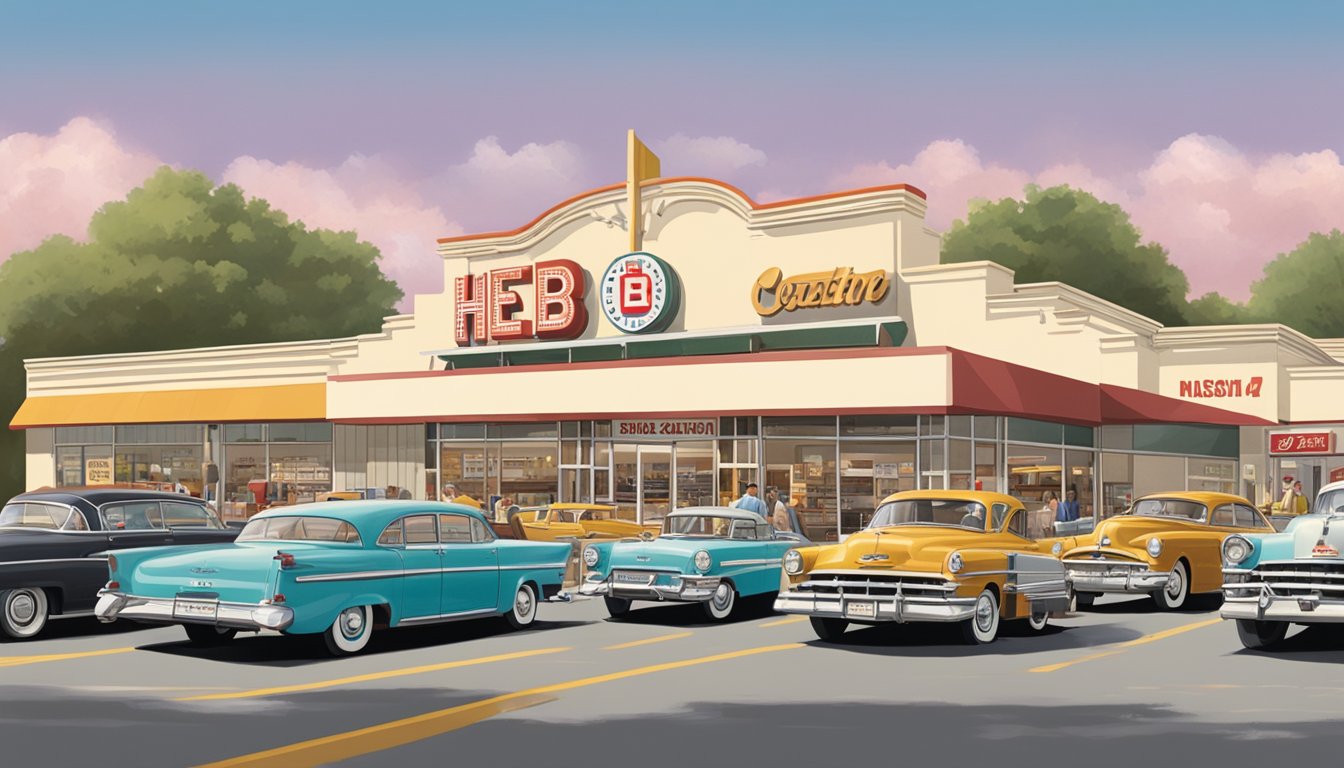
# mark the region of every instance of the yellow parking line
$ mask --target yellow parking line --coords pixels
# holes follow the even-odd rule
[[[809,616],[794,616],[765,623],[758,625],[761,628],[765,628],[802,622],[808,620]]]
[[[120,648],[58,654],[8,657],[0,657],[0,667],[19,666],[29,664],[118,654],[131,652],[138,649],[132,647]]]
[[[689,637],[694,633],[688,632],[681,632],[633,641],[604,647],[603,650],[617,650]]]
[[[399,669],[294,685],[232,692],[201,695],[176,699],[178,701],[206,701],[254,698],[321,689],[350,684],[418,674],[489,663],[506,661],[573,650],[567,646],[526,651]]]
[[[643,667],[514,692],[455,707],[259,752],[208,764],[200,768],[224,768],[234,766],[296,768],[334,763],[408,744],[458,729],[501,713],[544,703],[560,692],[638,676],[749,656],[805,647],[797,643],[762,647],[698,658]]]
[[[1215,618],[1196,622],[1157,632],[1115,645],[1112,649],[1069,661],[1032,668],[1028,671],[1035,673],[1052,672],[1077,664],[1118,654],[1128,648],[1160,640],[1186,632],[1211,626],[1222,622],[1222,618]]]

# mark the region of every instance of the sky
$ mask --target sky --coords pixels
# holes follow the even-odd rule
[[[1192,298],[1212,290],[1242,301],[1268,261],[1317,232],[1344,227],[1344,47],[1337,44],[1344,6],[1332,3],[1158,2],[700,2],[496,2],[476,4],[394,2],[42,3],[0,0],[0,260],[57,232],[83,238],[91,214],[107,200],[121,198],[161,164],[202,170],[218,182],[233,182],[312,226],[354,230],[383,250],[385,268],[409,294],[438,291],[442,278],[434,238],[518,226],[565,197],[623,179],[625,130],[633,128],[661,155],[664,174],[710,176],[735,184],[760,202],[884,183],[910,183],[929,193],[929,224],[939,230],[965,215],[969,199],[1020,196],[1024,184],[1072,183],[1128,210],[1146,240],[1160,242],[1190,278]]]

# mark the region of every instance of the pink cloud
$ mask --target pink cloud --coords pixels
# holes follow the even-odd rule
[[[91,216],[103,203],[122,198],[164,163],[151,154],[121,145],[107,126],[84,117],[77,117],[64,125],[53,135],[17,133],[0,138],[0,241],[0,262],[18,251],[31,249],[51,235],[61,234],[83,240]]]
[[[906,181],[929,193],[929,224],[943,230],[955,219],[965,217],[968,201],[977,198],[1019,197],[1025,183],[1051,186],[1064,183],[1084,189],[1127,210],[1145,238],[1163,244],[1190,279],[1192,297],[1214,290],[1241,301],[1248,297],[1250,284],[1261,276],[1263,266],[1278,254],[1292,249],[1312,232],[1324,232],[1341,226],[1340,210],[1344,210],[1344,164],[1333,150],[1253,158],[1220,138],[1193,134],[1177,138],[1146,166],[1107,176],[1078,163],[1055,165],[1036,172],[983,162],[975,148],[959,140],[935,140],[916,154],[912,162],[892,165],[884,161],[858,165],[832,179],[837,189]]]
[[[224,171],[223,181],[237,184],[250,196],[263,198],[311,228],[351,230],[380,249],[383,271],[400,285],[407,295],[402,308],[409,308],[411,297],[417,293],[434,293],[442,290],[443,265],[435,250],[436,238],[462,233],[462,227],[449,220],[439,208],[424,202],[414,184],[399,177],[387,164],[376,158],[354,155],[333,169],[312,168],[295,163],[279,164],[247,156],[235,159]]]

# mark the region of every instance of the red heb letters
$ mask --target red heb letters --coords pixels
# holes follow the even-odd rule
[[[500,268],[481,275],[467,275],[456,278],[454,286],[455,339],[459,346],[529,338],[568,339],[577,337],[586,329],[587,315],[584,303],[584,272],[575,262],[568,260],[550,260],[528,265]],[[523,297],[514,287],[524,285],[535,281],[534,320],[522,317],[524,306]]]

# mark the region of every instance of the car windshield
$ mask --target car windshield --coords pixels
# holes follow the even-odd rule
[[[1313,508],[1313,513],[1335,513],[1344,514],[1344,488],[1324,492],[1319,495]]]
[[[1197,502],[1179,499],[1141,499],[1134,504],[1128,514],[1138,516],[1178,518],[1201,523],[1207,519],[1207,509],[1205,505]]]
[[[347,522],[325,517],[293,516],[252,519],[237,537],[236,541],[316,541],[360,544],[361,540],[356,529]]]
[[[710,515],[672,515],[663,520],[661,537],[691,537],[730,538],[734,519],[729,517]]]
[[[214,514],[211,510],[200,504],[180,502],[164,502],[161,506],[161,512],[164,524],[170,528],[187,528],[191,527],[215,529],[222,529],[226,527]]]
[[[985,506],[978,501],[955,499],[904,499],[885,503],[878,508],[869,524],[868,528],[879,528],[893,526],[919,525],[964,528],[983,532],[985,528]]]
[[[54,530],[86,530],[82,517],[71,508],[54,504],[28,503],[9,503],[0,510],[0,527],[15,527]]]

